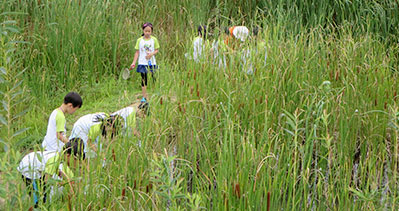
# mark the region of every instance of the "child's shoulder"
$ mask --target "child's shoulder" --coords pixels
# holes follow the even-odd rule
[[[57,115],[57,114],[61,114],[61,116],[64,116],[64,113],[58,108],[54,108],[56,109],[53,109],[50,115],[51,117],[52,115],[54,119]]]
[[[151,38],[157,41],[159,40],[154,36],[151,35]]]

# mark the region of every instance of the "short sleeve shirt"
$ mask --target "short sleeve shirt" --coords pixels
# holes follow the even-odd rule
[[[145,57],[148,53],[152,53],[153,52],[157,49],[159,49],[159,43],[157,39],[153,36],[152,35],[149,39],[145,39],[143,35],[142,38],[141,36],[137,41],[135,47],[135,49],[139,51],[139,54],[138,65],[147,65],[149,64],[147,59]],[[156,65],[156,61],[155,56],[152,56],[151,59],[151,65]]]
[[[64,145],[62,141],[57,138],[57,132],[62,132],[65,137],[66,135],[66,121],[64,113],[59,109],[57,107],[51,114],[49,118],[46,135],[42,143],[42,147],[43,147],[45,151],[56,151],[61,152]]]
[[[204,59],[204,51],[209,47],[209,43],[208,40],[205,40],[201,37],[195,37],[193,41],[193,57],[194,61],[199,62],[199,61]]]
[[[18,171],[24,176],[29,179],[40,179],[43,175],[42,173],[45,169],[45,165],[49,159],[57,155],[58,153],[59,152],[51,151],[53,152],[47,151],[39,151],[37,152],[32,152],[23,157],[17,168]]]
[[[84,152],[88,152],[88,139],[90,138],[91,141],[95,141],[101,134],[101,122],[95,120],[99,117],[103,118],[105,117],[105,113],[97,113],[93,114],[88,114],[83,116],[76,121],[73,127],[71,134],[70,139],[75,138],[80,138],[83,140],[84,144]]]
[[[124,120],[124,126],[125,128],[129,127],[131,128],[135,128],[136,122],[136,113],[134,108],[132,107],[127,107],[113,113],[112,115],[120,115]]]
[[[46,163],[45,164],[45,173],[46,173],[50,175],[57,175],[58,171],[61,170],[68,178],[72,178],[74,175],[67,165],[63,165],[61,161],[61,156],[58,152],[56,155],[48,159]]]

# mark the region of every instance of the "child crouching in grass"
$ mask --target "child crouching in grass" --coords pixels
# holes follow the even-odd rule
[[[121,126],[122,122],[121,117],[115,116],[116,115],[110,116],[104,113],[95,113],[93,114],[88,114],[81,117],[76,121],[73,127],[71,134],[70,139],[79,138],[83,140],[84,146],[84,152],[88,158],[94,157],[98,150],[98,148],[101,149],[102,145],[100,138],[102,137],[106,138],[109,133],[111,134],[111,139],[117,134]]]
[[[125,130],[127,136],[129,136],[133,133],[135,136],[139,137],[140,135],[138,131],[137,130],[136,117],[140,118],[144,118],[147,114],[148,110],[148,103],[146,102],[143,102],[139,103],[135,103],[129,106],[119,110],[111,114],[111,116],[118,116],[122,117],[124,121],[123,126]]]
[[[81,139],[73,139],[63,146],[63,152],[51,151],[37,151],[27,154],[21,161],[17,169],[21,174],[22,178],[26,185],[29,194],[33,194],[34,206],[37,208],[41,200],[45,204],[47,200],[47,193],[52,182],[49,181],[51,177],[57,177],[68,184],[69,184],[71,193],[74,194],[72,183],[73,183],[74,175],[70,168],[76,168],[79,161],[84,159],[83,148],[83,143]],[[56,182],[54,185],[58,185]]]
[[[207,35],[206,33],[207,27],[204,25],[200,25],[197,30],[198,36],[193,39],[193,58],[195,62],[205,61],[205,52],[209,46],[209,43],[207,39]]]

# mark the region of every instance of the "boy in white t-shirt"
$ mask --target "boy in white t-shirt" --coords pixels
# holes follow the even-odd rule
[[[66,137],[66,123],[65,114],[72,114],[78,109],[82,106],[82,99],[79,94],[74,92],[70,92],[64,97],[64,101],[62,105],[54,110],[51,114],[49,118],[46,135],[43,140],[42,145],[45,151],[56,151],[60,152],[65,144],[70,140]]]

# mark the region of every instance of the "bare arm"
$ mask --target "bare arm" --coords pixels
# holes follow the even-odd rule
[[[140,134],[138,130],[137,129],[133,129],[133,134],[137,137],[139,138],[140,136]]]
[[[87,144],[94,152],[97,152],[97,148],[95,144],[91,142],[93,141],[89,138]]]
[[[56,134],[58,139],[62,141],[62,142],[66,144],[67,143],[70,141],[63,135],[63,132],[57,132]]]
[[[63,179],[67,180],[66,181],[66,183],[62,183],[59,185],[63,185],[67,183],[69,184],[71,191],[72,194],[74,194],[73,185],[72,187],[73,181],[70,181],[70,180],[66,175],[65,173],[60,170],[59,170],[57,175]],[[48,184],[48,180],[51,176],[49,174],[45,174],[45,183]]]
[[[139,56],[139,51],[137,50],[134,56],[133,62],[132,63],[130,67],[130,70],[136,67],[135,66],[135,65]]]
[[[153,51],[152,54],[153,56],[157,54],[159,51],[159,49],[155,49],[154,53]]]
[[[58,174],[64,181],[64,178],[70,187],[71,193],[72,195],[76,194],[74,192],[73,186],[74,182],[70,180],[72,178],[70,178],[62,171],[60,169]]]

